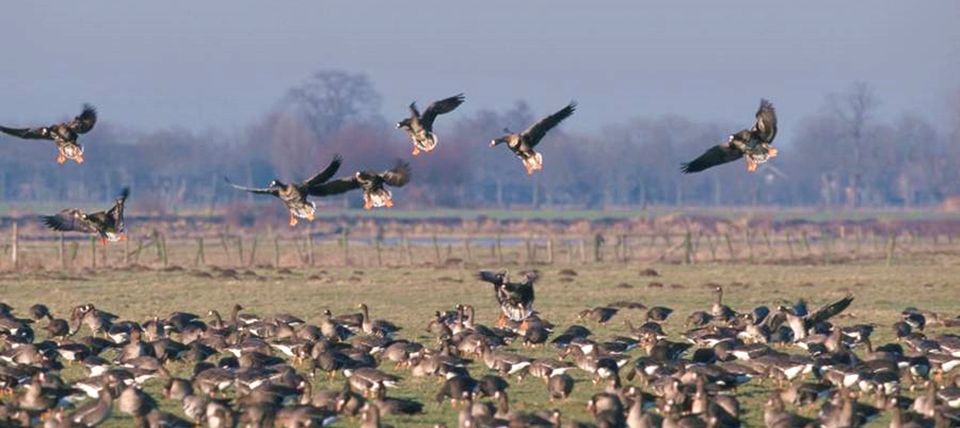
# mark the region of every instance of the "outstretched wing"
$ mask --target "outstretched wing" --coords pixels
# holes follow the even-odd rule
[[[420,121],[423,127],[428,131],[432,130],[432,125],[437,115],[448,113],[453,110],[463,103],[465,99],[463,93],[461,93],[451,97],[431,103],[422,114]]]
[[[0,132],[21,138],[28,139],[51,139],[49,129],[45,127],[41,128],[11,128],[0,126]]]
[[[495,285],[499,285],[503,283],[505,279],[505,273],[503,272],[479,271],[476,277],[481,280]]]
[[[95,125],[97,118],[97,114],[96,110],[92,105],[85,103],[81,114],[74,118],[74,119],[66,125],[77,133],[82,134],[90,131]]]
[[[346,177],[324,183],[316,186],[312,186],[308,191],[310,195],[319,196],[326,196],[344,193],[351,190],[359,189],[361,186],[359,181],[353,176],[349,177]]]
[[[761,99],[760,106],[756,114],[756,121],[752,130],[758,133],[761,139],[771,145],[777,133],[777,119],[775,110],[771,103],[765,99]]]
[[[224,176],[225,181],[231,186],[237,189],[253,193],[260,194],[268,194],[276,196],[279,196],[279,189],[273,188],[254,188],[242,186],[235,184],[226,177]]]
[[[807,320],[810,326],[812,326],[825,321],[840,313],[848,307],[854,299],[854,296],[849,295],[838,301],[824,305],[808,315]]]
[[[409,182],[411,174],[410,168],[408,163],[398,159],[396,165],[393,169],[383,172],[381,176],[386,184],[396,187],[401,187]]]
[[[83,210],[76,208],[70,208],[61,211],[55,215],[47,216],[42,216],[42,220],[45,225],[50,228],[57,231],[75,231],[92,233],[97,231],[93,225],[88,220]]]
[[[118,231],[123,231],[123,217],[125,202],[130,193],[129,187],[124,187],[121,192],[120,196],[116,200],[114,206],[105,214],[113,219],[115,226]]]
[[[307,193],[310,193],[310,189],[328,181],[334,176],[341,166],[342,160],[341,156],[339,154],[335,154],[333,159],[326,168],[311,178],[301,183],[301,187],[307,189]]]
[[[742,157],[744,155],[731,144],[728,142],[710,148],[700,156],[692,161],[681,165],[681,172],[688,174],[702,171],[711,167],[734,161]]]
[[[576,102],[571,101],[567,106],[553,114],[542,119],[523,132],[521,136],[524,142],[531,148],[537,145],[539,142],[548,131],[573,114],[577,106]]]

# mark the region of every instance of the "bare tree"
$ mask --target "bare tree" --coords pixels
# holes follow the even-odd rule
[[[844,130],[846,139],[850,149],[850,166],[847,170],[847,186],[844,192],[848,195],[846,203],[850,206],[856,206],[860,203],[862,188],[861,178],[867,168],[863,164],[865,154],[866,134],[867,126],[880,103],[871,86],[864,82],[855,82],[847,91],[841,94],[831,94],[828,99],[833,114],[840,122]]]
[[[350,73],[338,70],[322,70],[315,73],[306,81],[300,85],[292,88],[288,91],[287,99],[298,109],[316,136],[322,139],[338,131],[346,124],[358,123],[378,117],[381,101],[381,97],[374,87],[368,76],[362,73]]]

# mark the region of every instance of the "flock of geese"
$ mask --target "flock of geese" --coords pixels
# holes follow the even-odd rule
[[[316,205],[308,200],[309,196],[323,197],[361,189],[365,209],[393,206],[392,194],[387,186],[402,187],[410,181],[411,174],[409,164],[397,159],[395,167],[386,171],[365,170],[334,180],[343,160],[336,154],[327,167],[309,179],[300,182],[286,183],[276,178],[265,188],[245,187],[226,181],[237,189],[258,194],[272,195],[280,199],[290,212],[290,226],[296,226],[298,219],[315,220]],[[778,151],[771,146],[778,130],[775,110],[769,101],[761,100],[753,126],[730,135],[727,142],[712,147],[699,157],[681,166],[682,173],[692,173],[742,158],[746,160],[748,172],[754,172],[760,164],[777,155]],[[84,104],[81,114],[69,121],[48,126],[29,128],[15,128],[0,126],[0,132],[26,139],[52,140],[58,148],[57,162],[61,164],[70,159],[82,165],[84,159],[84,148],[78,140],[79,136],[92,130],[98,118],[96,109],[91,104]],[[67,208],[54,215],[44,216],[44,223],[56,231],[74,231],[98,235],[103,245],[125,239],[123,205],[130,191],[125,188],[113,207],[106,211],[88,213],[78,208]],[[506,135],[493,139],[490,144],[492,148],[503,143],[519,158],[528,176],[543,168],[543,155],[534,150],[547,133],[573,114],[577,105],[571,101],[567,106],[535,123],[522,132],[511,132],[505,129]],[[463,93],[430,103],[421,114],[414,103],[409,104],[410,116],[397,123],[397,128],[407,132],[413,143],[413,157],[435,150],[439,139],[433,131],[433,123],[439,115],[450,113],[465,101]]]
[[[960,425],[960,336],[946,333],[927,335],[924,331],[960,327],[960,319],[909,308],[889,325],[897,341],[875,345],[871,339],[876,324],[839,325],[833,322],[854,302],[849,296],[811,311],[804,302],[739,311],[723,304],[723,287],[715,286],[715,302],[679,321],[670,308],[623,301],[578,312],[575,323],[562,330],[533,309],[536,273],[527,273],[516,283],[506,271],[478,273],[478,281],[490,282],[502,311],[495,327],[482,324],[469,303],[438,309],[417,328],[374,318],[364,303],[356,313],[335,316],[325,309],[312,323],[288,313],[258,316],[235,304],[227,320],[213,309],[204,317],[181,311],[145,320],[123,319],[91,304],[78,305],[59,319],[41,303],[22,311],[0,303],[0,394],[0,426],[91,427],[124,413],[123,426],[152,427],[321,427],[343,419],[365,428],[385,427],[383,416],[429,414],[451,404],[458,416],[434,426],[481,427],[741,427],[745,411],[738,397],[765,393],[762,420],[766,427],[858,427],[885,412],[891,416],[890,427],[948,427]],[[549,401],[542,409],[511,408],[511,387],[525,381],[540,383]],[[554,406],[569,401],[574,389],[590,389],[588,422],[565,417]],[[430,378],[438,380],[434,400],[419,401],[404,393],[406,387],[430,388]],[[592,333],[591,327],[624,325],[608,338]],[[60,374],[66,366],[80,366],[83,376]],[[178,404],[173,412],[161,409],[161,402]],[[161,392],[159,397],[146,392],[145,385]],[[529,348],[540,348],[535,359]],[[566,269],[559,276],[577,275]]]

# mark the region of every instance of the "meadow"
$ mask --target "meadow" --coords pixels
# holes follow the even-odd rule
[[[725,287],[724,303],[743,313],[759,305],[775,306],[805,299],[813,308],[851,294],[856,300],[836,322],[840,325],[871,324],[876,327],[872,342],[879,344],[894,340],[890,325],[900,319],[900,311],[910,306],[952,317],[960,314],[960,241],[954,239],[953,220],[816,222],[708,220],[662,215],[641,219],[497,222],[488,228],[482,219],[457,222],[327,224],[297,230],[262,228],[256,233],[230,233],[228,228],[187,226],[145,227],[128,241],[101,247],[85,239],[38,239],[42,234],[27,227],[19,230],[16,266],[12,261],[12,238],[4,241],[0,278],[0,299],[21,312],[34,303],[46,303],[56,316],[66,317],[73,306],[87,303],[139,322],[180,310],[205,316],[211,309],[227,315],[236,302],[248,312],[266,316],[285,312],[317,324],[325,308],[336,314],[356,312],[359,302],[369,305],[372,317],[392,320],[404,329],[396,336],[435,347],[435,339],[425,329],[435,310],[451,310],[457,302],[475,306],[479,322],[492,325],[499,314],[491,286],[473,277],[479,269],[540,270],[535,308],[561,330],[574,322],[586,325],[598,340],[628,333],[623,321],[643,323],[645,310],[622,309],[607,326],[576,319],[578,311],[623,300],[670,307],[676,311],[663,325],[672,340],[678,340],[689,312],[710,309],[715,284]],[[572,396],[566,401],[549,403],[543,382],[532,378],[520,384],[511,379],[511,410],[561,409],[564,419],[590,420],[584,405],[591,395],[602,390],[581,371],[573,370],[577,382]],[[404,378],[392,395],[419,400],[426,404],[423,415],[384,418],[396,427],[421,427],[443,422],[455,427],[458,410],[432,400],[440,385],[432,378],[415,378],[385,362],[381,367]],[[771,385],[754,381],[736,393],[747,410],[742,419],[750,426],[763,426],[763,404]],[[514,343],[507,348],[531,356],[556,356],[560,350],[550,346],[531,350]],[[103,427],[128,427],[132,421],[116,411]],[[340,389],[342,376],[336,380],[314,379],[314,389]],[[184,363],[169,363],[172,373],[187,376],[191,367]],[[164,409],[182,416],[178,402],[159,400]],[[159,399],[160,380],[149,381],[144,389]],[[480,362],[469,367],[475,378],[489,372]],[[957,332],[955,328],[931,326],[925,333]],[[69,381],[82,376],[77,367],[63,371]],[[335,426],[356,426],[357,419],[343,419]],[[646,355],[642,348],[630,352],[631,357]],[[816,409],[801,409],[801,413],[812,417]],[[886,417],[871,426],[885,426]]]

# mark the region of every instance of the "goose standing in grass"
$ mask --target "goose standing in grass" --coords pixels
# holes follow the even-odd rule
[[[397,123],[397,128],[406,131],[413,142],[414,147],[412,153],[413,156],[418,156],[421,152],[428,153],[434,149],[438,142],[438,138],[433,132],[432,126],[435,119],[439,115],[451,112],[464,102],[465,98],[462,93],[457,95],[437,101],[432,103],[424,110],[422,114],[417,110],[415,101],[409,105],[411,116]]]
[[[744,158],[746,162],[748,172],[753,173],[759,165],[778,155],[777,149],[773,148],[772,144],[777,132],[777,116],[772,103],[765,99],[761,99],[760,106],[756,113],[756,121],[750,129],[744,129],[728,137],[728,141],[713,147],[691,162],[682,164],[681,169],[682,173],[692,173],[699,172],[712,167]]]
[[[298,222],[297,218],[314,221],[316,208],[315,203],[307,200],[308,195],[323,196],[344,192],[351,189],[344,189],[339,192],[332,191],[327,186],[321,194],[319,189],[332,178],[340,168],[342,161],[340,155],[335,155],[333,159],[325,169],[307,180],[297,183],[284,183],[276,179],[271,182],[267,188],[254,188],[237,185],[225,177],[226,181],[233,187],[237,189],[257,194],[268,194],[279,198],[288,208],[290,215],[290,225],[295,226]]]
[[[129,188],[125,187],[121,192],[120,196],[116,199],[113,207],[106,211],[100,211],[87,214],[82,209],[76,208],[65,209],[55,215],[42,216],[43,223],[55,231],[73,231],[97,234],[100,238],[101,244],[105,245],[109,242],[121,241],[126,239],[124,223],[124,210],[125,202],[129,195]]]
[[[570,102],[567,106],[549,116],[542,119],[524,131],[517,133],[513,133],[505,129],[508,134],[491,141],[490,146],[494,147],[500,144],[506,144],[509,149],[520,158],[528,175],[532,175],[534,171],[542,169],[543,165],[542,155],[534,151],[534,147],[538,144],[548,131],[573,114],[577,106],[576,102]]]
[[[77,116],[71,121],[38,128],[12,128],[0,126],[0,132],[25,139],[44,139],[54,141],[58,147],[59,153],[57,160],[58,164],[63,164],[68,158],[82,164],[84,160],[83,155],[84,151],[83,147],[78,141],[79,134],[83,134],[92,130],[97,120],[97,111],[91,104],[84,104],[81,114]]]

